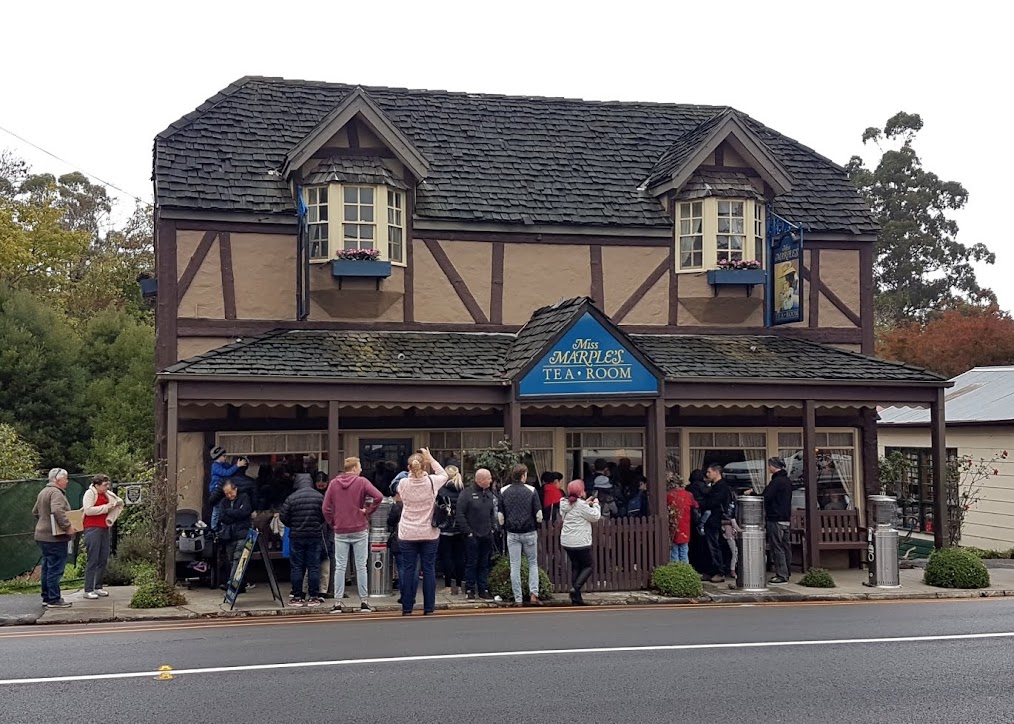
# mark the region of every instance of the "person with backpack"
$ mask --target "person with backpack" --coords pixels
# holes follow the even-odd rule
[[[542,508],[539,496],[533,486],[527,485],[528,467],[523,464],[516,464],[511,471],[508,485],[502,489],[500,499],[502,510],[499,514],[499,521],[506,531],[511,574],[512,590],[516,607],[523,606],[521,572],[521,560],[523,556],[527,558],[529,574],[529,594],[528,603],[535,606],[542,605],[538,597],[539,591],[539,581],[537,555],[538,526],[542,521]]]
[[[446,516],[440,534],[440,549],[445,585],[450,591],[451,595],[458,595],[463,585],[465,566],[465,552],[464,541],[457,520],[457,507],[460,495],[464,486],[461,474],[456,466],[450,465],[444,468],[449,481],[440,489],[437,503],[445,508]]]
[[[561,544],[567,555],[571,565],[572,588],[570,592],[571,605],[580,606],[586,605],[580,591],[593,573],[592,543],[592,524],[601,519],[601,512],[596,498],[586,499],[584,481],[575,479],[568,484],[568,497],[560,501],[560,512],[563,522],[561,530]]]

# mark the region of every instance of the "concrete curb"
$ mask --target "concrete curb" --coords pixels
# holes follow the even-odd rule
[[[741,592],[733,589],[728,591],[708,590],[700,598],[671,598],[656,594],[632,592],[628,595],[586,599],[589,607],[669,605],[676,607],[687,605],[825,602],[949,599],[954,600],[985,598],[1014,597],[1014,590],[985,589],[973,590],[941,590],[933,591],[873,590],[861,593],[829,590],[803,593],[777,589],[762,593]],[[48,619],[40,613],[0,616],[0,626],[31,625],[50,625],[156,621],[304,616],[330,613],[329,607],[238,610],[196,610],[188,606],[165,609],[124,609],[106,614],[92,613],[77,616],[68,610],[58,618]],[[456,603],[439,602],[436,606],[437,610],[469,611],[511,609],[509,604],[477,601]],[[563,597],[543,602],[544,608],[570,608],[569,602]],[[378,604],[373,607],[377,613],[394,613],[400,611],[400,605]]]

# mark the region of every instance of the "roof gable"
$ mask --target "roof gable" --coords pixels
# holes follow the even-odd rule
[[[792,191],[792,176],[767,146],[746,124],[740,113],[730,108],[726,108],[674,142],[660,158],[642,187],[656,196],[670,190],[679,189],[720,144],[727,141],[774,190],[777,197]]]
[[[422,154],[360,86],[356,88],[322,119],[318,125],[287,153],[282,171],[287,179],[292,171],[302,166],[353,118],[358,117],[395,155],[420,181],[428,175],[429,163]]]

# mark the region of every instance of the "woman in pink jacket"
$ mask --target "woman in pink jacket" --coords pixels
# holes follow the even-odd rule
[[[402,615],[407,616],[413,611],[418,583],[417,566],[421,558],[423,580],[424,615],[434,614],[436,586],[435,564],[439,544],[440,530],[432,525],[433,507],[438,493],[448,480],[446,472],[432,457],[426,447],[408,458],[408,476],[401,480],[398,490],[403,506],[398,532],[401,566],[399,577],[401,587]]]

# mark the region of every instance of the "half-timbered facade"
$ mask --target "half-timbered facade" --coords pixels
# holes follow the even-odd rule
[[[766,457],[787,457],[800,488],[809,531],[819,527],[819,507],[840,496],[862,526],[864,495],[877,489],[876,407],[887,402],[938,407],[946,381],[924,371],[878,360],[873,355],[873,254],[878,228],[840,166],[734,109],[678,104],[612,103],[381,88],[245,77],[166,129],[155,138],[159,446],[185,507],[201,507],[209,447],[215,444],[265,461],[312,451],[328,462],[350,454],[381,464],[423,444],[462,462],[505,437],[531,452],[532,467],[579,478],[596,457],[628,461],[648,477],[654,512],[661,510],[666,470],[683,475],[710,462],[722,462],[741,485],[763,487]],[[806,536],[809,562],[820,559],[820,536]],[[349,259],[353,250],[367,250],[372,259]]]

